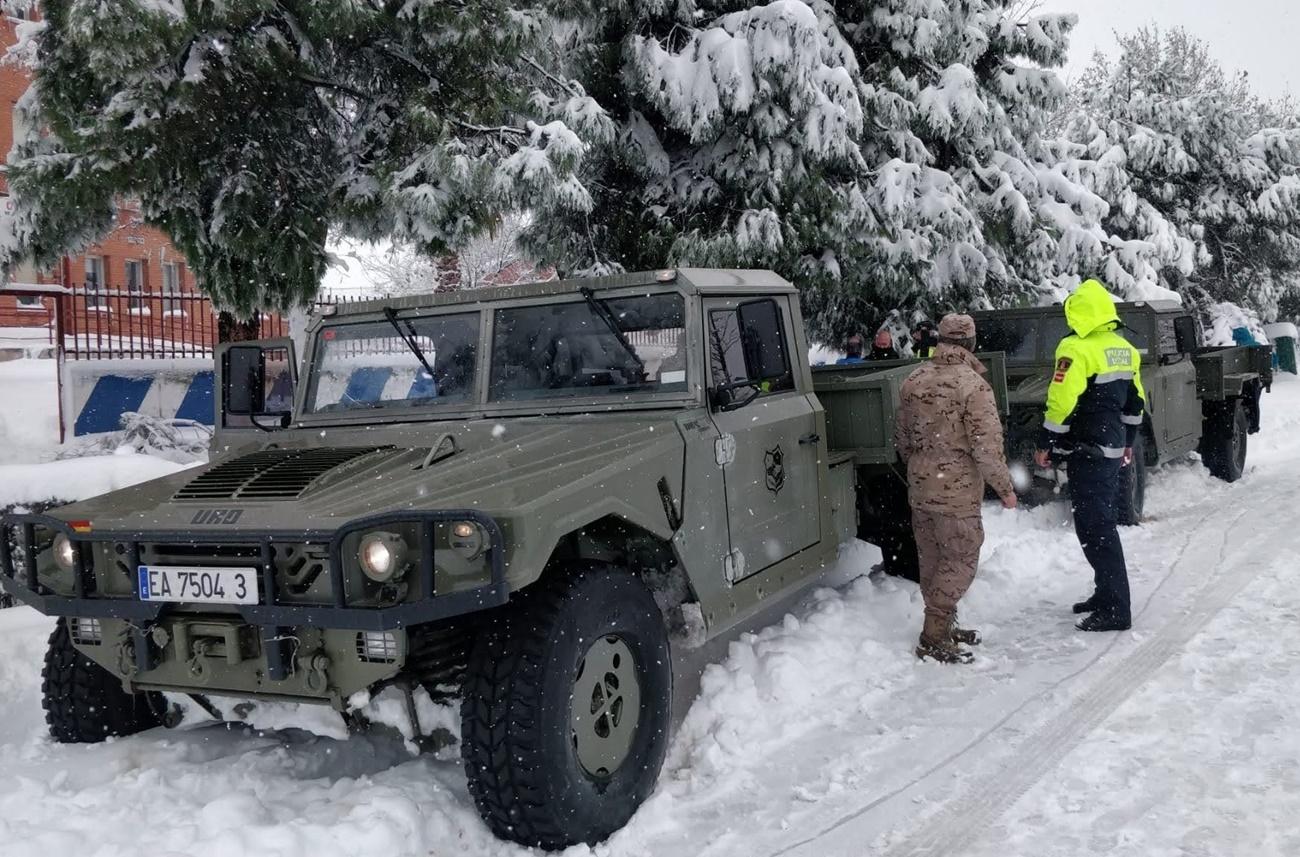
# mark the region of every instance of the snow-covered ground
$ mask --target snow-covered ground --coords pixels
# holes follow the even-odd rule
[[[1012,513],[989,507],[982,573],[963,606],[964,622],[983,629],[986,640],[974,665],[963,669],[918,663],[911,654],[922,610],[914,585],[864,576],[877,554],[861,544],[847,547],[830,585],[810,593],[781,623],[734,641],[724,661],[705,670],[699,698],[679,727],[659,789],[626,829],[593,851],[602,855],[989,855],[1293,855],[1300,852],[1300,734],[1295,729],[1294,689],[1300,677],[1300,590],[1292,579],[1300,557],[1300,383],[1287,377],[1266,400],[1265,431],[1253,439],[1248,476],[1235,486],[1216,482],[1195,462],[1170,466],[1153,476],[1145,526],[1124,532],[1134,590],[1135,628],[1128,633],[1087,637],[1073,630],[1069,604],[1090,591],[1090,576],[1061,506]],[[20,609],[0,612],[0,849],[4,857],[136,857],[231,857],[248,854],[296,857],[517,854],[522,850],[493,840],[474,813],[454,751],[412,758],[400,738],[374,734],[342,741],[301,732],[212,727],[153,732],[99,746],[57,746],[45,739],[39,703],[40,660],[50,621]]]

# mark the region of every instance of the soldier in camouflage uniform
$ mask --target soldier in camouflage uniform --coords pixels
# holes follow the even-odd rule
[[[939,325],[940,341],[931,360],[915,370],[902,387],[896,429],[897,449],[908,470],[909,494],[920,567],[920,582],[925,605],[925,620],[916,655],[948,663],[968,663],[973,656],[960,645],[979,643],[979,633],[956,627],[957,605],[974,579],[983,538],[981,511],[985,483],[994,489],[1006,508],[1016,508],[1016,496],[1005,458],[1001,423],[992,389],[984,379],[985,367],[974,357],[975,324],[968,315],[948,315]]]

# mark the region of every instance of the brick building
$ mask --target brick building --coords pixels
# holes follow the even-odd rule
[[[137,207],[128,200],[120,202],[116,226],[110,235],[81,255],[66,257],[50,271],[29,267],[15,272],[0,291],[0,328],[42,328],[53,324],[55,298],[47,292],[68,290],[76,293],[64,298],[66,309],[81,316],[81,328],[92,328],[101,339],[149,335],[154,338],[168,338],[168,331],[188,331],[192,325],[178,324],[194,301],[183,297],[196,294],[195,281],[183,258],[162,233],[144,224]],[[0,63],[0,157],[7,156],[13,145],[18,119],[15,106],[29,85],[30,74],[18,64]],[[0,16],[0,53],[18,42],[17,29],[24,21],[38,19],[37,2],[32,2],[25,14]],[[0,164],[0,205],[4,205],[8,195],[6,168]],[[190,339],[189,333],[178,333],[183,338]]]

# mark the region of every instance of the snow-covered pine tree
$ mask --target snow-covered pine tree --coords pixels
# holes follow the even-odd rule
[[[161,227],[187,256],[203,287],[222,305],[244,312],[302,301],[314,294],[326,261],[325,239],[331,227],[363,239],[392,236],[436,254],[498,219],[501,208],[533,204],[584,209],[591,201],[571,174],[585,145],[561,121],[530,122],[542,109],[528,103],[539,79],[531,53],[545,21],[541,5],[497,0],[320,3],[309,0],[228,0],[219,4],[181,0],[118,0],[112,3],[49,0],[21,53],[34,59],[35,83],[22,105],[30,132],[14,146],[9,176],[17,213],[0,225],[0,262],[29,257],[46,264],[105,232],[116,197],[136,197],[148,222]],[[589,137],[599,137],[600,111],[582,96],[570,96],[552,110],[575,116]]]
[[[857,148],[863,117],[855,57],[837,30],[830,3],[781,0],[764,4],[647,0],[592,4],[579,1],[565,7],[554,32],[555,58],[564,75],[606,108],[616,127],[585,160],[583,175],[595,198],[591,213],[575,217],[552,211],[538,211],[523,239],[532,254],[570,273],[661,267],[666,264],[773,267],[804,285],[837,280],[839,251],[872,225],[855,220],[868,212],[853,212],[862,165]]]
[[[1117,58],[1098,55],[1082,79],[1065,137],[1095,166],[1087,183],[1110,203],[1104,229],[1127,245],[1147,253],[1160,284],[1206,302],[1233,301],[1259,311],[1266,318],[1276,317],[1280,302],[1300,291],[1300,141],[1294,116],[1253,96],[1245,76],[1226,74],[1205,43],[1182,30],[1144,29],[1120,38]],[[1132,297],[1146,296],[1145,290],[1120,290]]]
[[[566,72],[607,109],[618,130],[585,164],[596,201],[590,216],[539,216],[527,238],[531,249],[566,270],[606,270],[672,263],[771,266],[799,284],[814,331],[829,340],[861,328],[897,305],[921,311],[1037,298],[1071,277],[1080,254],[1102,255],[1098,223],[1106,205],[1069,171],[1053,171],[1056,154],[1042,139],[1042,131],[1066,90],[1051,68],[1063,60],[1071,17],[1026,15],[1022,4],[990,0],[956,3],[926,0],[772,2],[760,4],[628,0],[614,5],[574,3],[555,42]]]
[[[954,3],[936,0],[835,3],[842,26],[857,54],[868,93],[868,123],[862,150],[870,171],[864,191],[881,229],[863,236],[864,250],[845,285],[870,292],[884,305],[933,311],[954,306],[998,305],[1042,299],[1080,250],[1097,240],[1094,223],[1104,205],[1069,173],[1052,170],[1057,155],[1042,139],[1046,123],[1065,95],[1065,86],[1052,69],[1062,64],[1074,16],[1033,14],[1033,4],[988,0]]]

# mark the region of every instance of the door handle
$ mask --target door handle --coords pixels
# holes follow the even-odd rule
[[[821,439],[820,435],[816,433],[812,433],[801,437],[798,441],[800,445],[809,445],[818,443]]]

